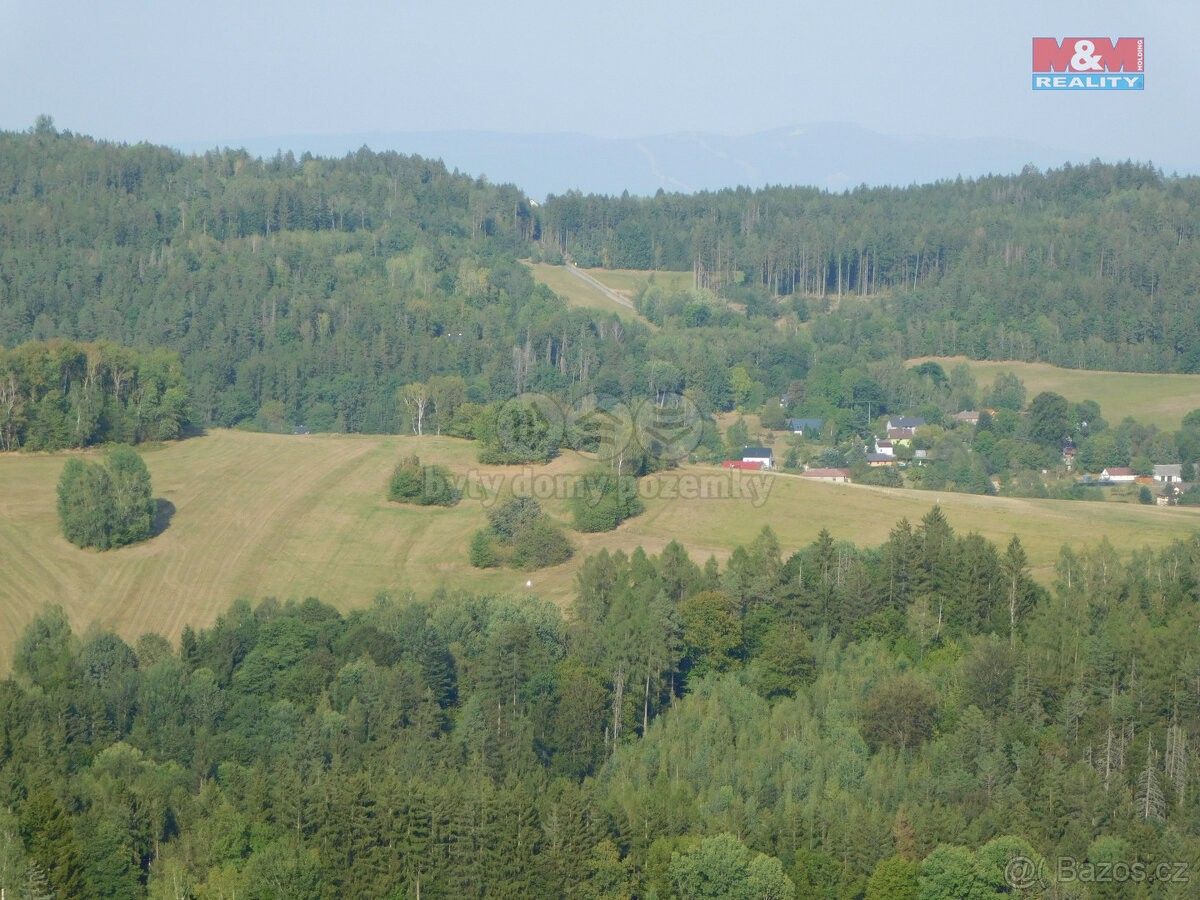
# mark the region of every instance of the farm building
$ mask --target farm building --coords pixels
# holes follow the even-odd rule
[[[745,447],[742,456],[742,461],[750,463],[756,462],[761,464],[761,468],[766,469],[773,468],[773,452],[771,448],[763,447]]]
[[[1153,477],[1154,481],[1166,484],[1170,484],[1182,482],[1182,465],[1178,464],[1164,464],[1153,466]]]
[[[757,461],[747,461],[730,459],[722,461],[722,467],[728,469],[758,471],[764,468],[761,462]]]
[[[871,453],[866,456],[867,463],[871,468],[895,465],[897,461],[892,453]]]
[[[1133,469],[1128,467],[1109,467],[1102,470],[1100,477],[1102,481],[1114,483],[1134,483],[1137,476]]]

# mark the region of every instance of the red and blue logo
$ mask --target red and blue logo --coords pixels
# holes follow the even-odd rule
[[[1106,37],[1076,37],[1059,39],[1050,37],[1033,38],[1033,65],[1032,86],[1034,90],[1144,90],[1144,37],[1123,37],[1113,40]]]

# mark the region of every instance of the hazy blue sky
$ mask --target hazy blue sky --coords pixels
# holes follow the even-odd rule
[[[1132,2],[1043,0],[866,2],[859,0],[718,3],[653,0],[594,2],[356,2],[210,0],[204,3],[0,1],[0,128],[26,128],[41,111],[54,115],[59,126],[110,138],[190,142],[280,135],[448,129],[581,132],[618,137],[688,130],[740,133],[803,122],[842,120],[887,132],[964,136],[1001,135],[1107,156],[1127,156],[1200,170],[1193,132],[1200,117],[1200,4],[1193,0],[1156,0],[1150,10]],[[1029,84],[1031,36],[1064,35],[1146,36],[1147,91],[1140,93],[1032,93]]]

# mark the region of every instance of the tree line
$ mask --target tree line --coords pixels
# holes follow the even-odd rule
[[[180,437],[190,426],[191,407],[188,387],[177,354],[160,350],[139,351],[107,342],[85,343],[57,339],[46,342],[30,342],[9,350],[0,347],[0,450],[52,450],[83,447],[100,443],[137,443],[149,440],[165,440]]]

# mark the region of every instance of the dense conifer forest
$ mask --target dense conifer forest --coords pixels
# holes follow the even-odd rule
[[[1149,166],[1095,164],[907,188],[863,188],[842,194],[787,187],[640,198],[568,195],[552,198],[539,213],[544,239],[585,265],[694,270],[698,283],[724,287],[767,309],[774,297],[791,298],[790,307],[805,320],[836,305],[842,314],[822,318],[821,340],[862,342],[906,356],[963,354],[974,358],[1042,360],[1074,368],[1200,372],[1200,315],[1197,310],[1200,257],[1196,251],[1200,178],[1168,178]]]
[[[808,547],[782,549],[768,530],[722,566],[694,564],[676,543],[657,556],[602,553],[585,561],[568,615],[535,598],[441,595],[421,599],[381,597],[368,609],[343,615],[318,601],[237,603],[211,628],[186,632],[178,649],[152,634],[130,645],[102,629],[73,634],[61,610],[49,609],[32,624],[17,648],[14,674],[0,684],[0,878],[8,886],[41,886],[63,897],[602,897],[955,898],[1009,895],[1003,869],[1013,856],[1134,864],[1194,863],[1198,852],[1195,745],[1200,738],[1200,664],[1195,645],[1200,548],[1194,539],[1120,565],[1109,546],[1062,554],[1051,588],[1032,581],[1018,540],[1004,547],[953,530],[936,507],[917,524],[900,521],[881,547],[856,547],[823,537]],[[1150,896],[1192,896],[1173,866],[1136,885]],[[1029,896],[1086,897],[1089,885],[1061,882]]]

